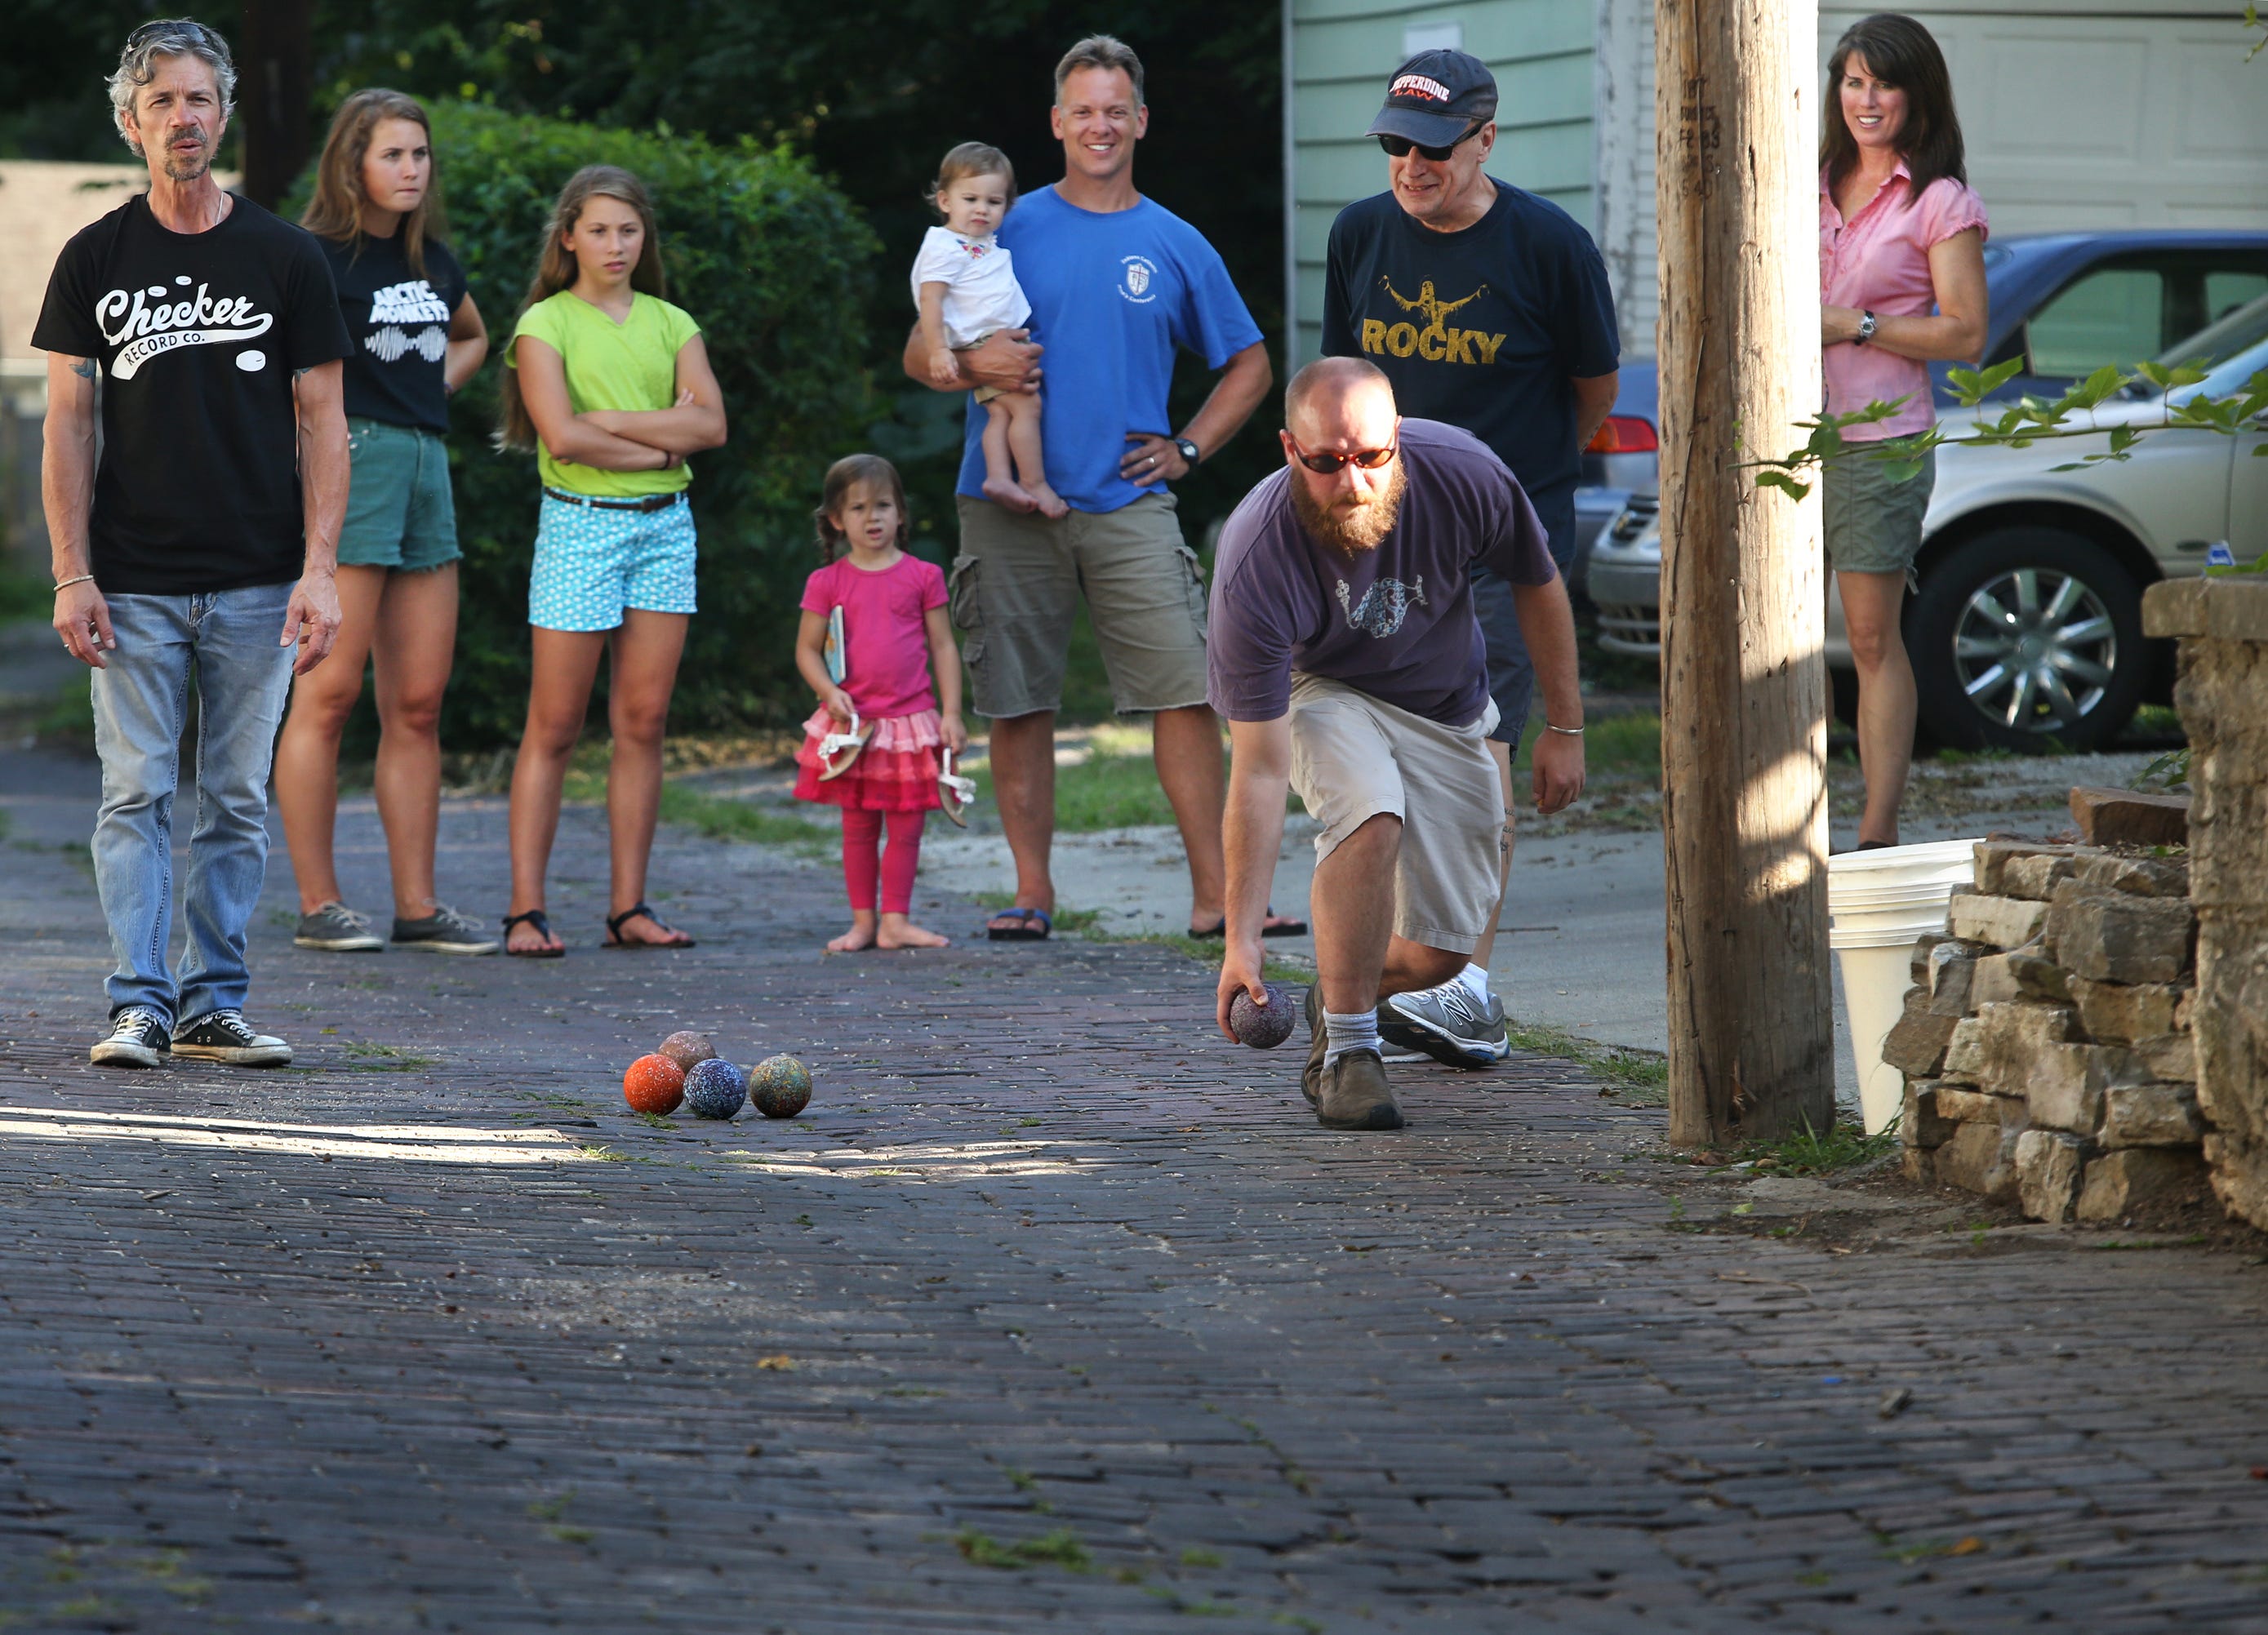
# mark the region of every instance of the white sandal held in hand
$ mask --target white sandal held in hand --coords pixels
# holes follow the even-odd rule
[[[819,781],[830,781],[847,772],[855,762],[874,731],[873,723],[862,724],[854,705],[848,732],[831,732],[823,736],[818,748]]]
[[[976,798],[976,784],[973,778],[954,774],[954,752],[948,748],[942,750],[942,770],[939,781],[943,813],[954,825],[965,828],[967,824],[966,810]]]

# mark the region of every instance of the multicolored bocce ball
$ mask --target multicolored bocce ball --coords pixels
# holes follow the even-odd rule
[[[726,1060],[713,1057],[697,1062],[685,1076],[685,1098],[692,1112],[700,1118],[728,1121],[740,1110],[747,1099],[747,1079],[739,1068]]]
[[[698,1063],[715,1058],[718,1053],[709,1037],[698,1032],[685,1030],[673,1033],[659,1045],[659,1054],[668,1057],[688,1074]]]
[[[684,1099],[686,1075],[678,1064],[664,1054],[649,1054],[635,1060],[625,1072],[623,1083],[624,1098],[632,1109],[640,1113],[664,1116],[673,1113]]]
[[[1240,1042],[1255,1049],[1271,1049],[1283,1043],[1292,1032],[1295,1009],[1284,988],[1275,983],[1265,983],[1266,1004],[1255,1005],[1248,991],[1239,991],[1231,1003],[1230,1027]]]
[[[803,1063],[792,1056],[782,1054],[766,1059],[749,1071],[748,1095],[763,1116],[777,1119],[793,1118],[810,1103],[813,1080]]]

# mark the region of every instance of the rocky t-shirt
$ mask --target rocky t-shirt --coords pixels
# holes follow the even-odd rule
[[[292,581],[303,568],[304,540],[293,386],[296,372],[344,357],[350,346],[324,254],[313,237],[239,196],[225,219],[204,233],[177,234],[158,223],[140,194],[71,238],[56,261],[32,342],[37,349],[95,360],[102,371],[102,442],[90,528],[92,572],[105,594],[191,594]]]
[[[1473,608],[1469,576],[1478,563],[1515,586],[1547,585],[1557,573],[1543,530],[1517,479],[1487,447],[1466,431],[1434,422],[1405,417],[1398,438],[1406,484],[1397,523],[1376,549],[1350,556],[1320,546],[1299,521],[1291,502],[1288,468],[1258,483],[1223,526],[1212,581],[1208,630],[1209,700],[1230,720],[1265,721],[1286,715],[1293,670],[1334,679],[1383,702],[1447,725],[1463,727],[1483,716],[1488,699],[1485,648]]]
[[[344,372],[344,409],[349,416],[445,433],[450,429],[444,371],[450,320],[467,292],[466,277],[446,245],[429,238],[422,245],[423,272],[411,269],[398,233],[384,239],[359,235],[346,241],[321,241],[338,292],[341,311],[353,344]]]

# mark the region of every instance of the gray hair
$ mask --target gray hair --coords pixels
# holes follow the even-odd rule
[[[158,59],[189,55],[203,61],[213,71],[225,119],[233,114],[237,72],[226,41],[215,31],[188,18],[156,20],[136,28],[129,37],[115,70],[107,81],[115,122],[128,145],[138,154],[142,151],[134,134],[136,95],[155,77]]]
[[[1094,34],[1081,40],[1071,47],[1056,67],[1053,83],[1059,105],[1066,79],[1076,71],[1096,69],[1125,72],[1130,77],[1138,108],[1144,103],[1144,70],[1140,59],[1131,48],[1111,34]]]

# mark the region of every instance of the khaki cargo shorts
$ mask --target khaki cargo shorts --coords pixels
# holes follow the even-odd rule
[[[1057,710],[1062,698],[1068,643],[1079,596],[1084,593],[1118,713],[1146,712],[1202,704],[1206,701],[1205,586],[1198,559],[1182,540],[1173,496],[1160,492],[1106,514],[1072,512],[1058,520],[1012,512],[983,500],[958,497],[961,549],[950,572],[950,615],[961,635],[975,711],[997,719]]]
[[[1505,814],[1501,778],[1487,742],[1496,723],[1493,703],[1479,719],[1462,727],[1446,726],[1325,678],[1295,672],[1290,698],[1291,783],[1322,829],[1314,841],[1319,864],[1371,816],[1391,813],[1403,822],[1395,879],[1395,934],[1426,946],[1470,954],[1500,910],[1499,858]]]

